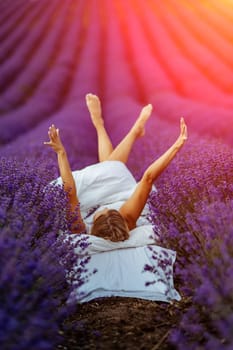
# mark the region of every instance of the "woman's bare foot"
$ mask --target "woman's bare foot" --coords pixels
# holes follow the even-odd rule
[[[90,93],[86,95],[86,102],[92,121],[94,126],[97,128],[104,125],[104,122],[102,116],[101,108],[101,104],[99,98],[95,95]]]
[[[144,136],[145,132],[145,125],[151,114],[153,108],[152,105],[153,104],[149,104],[143,107],[139,116],[136,121],[131,130],[131,132],[135,133],[137,137],[140,137]]]

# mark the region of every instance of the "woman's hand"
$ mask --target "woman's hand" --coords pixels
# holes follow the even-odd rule
[[[52,124],[49,128],[48,134],[50,142],[44,142],[44,144],[50,146],[57,154],[65,151],[65,149],[61,141],[59,134],[59,129],[56,128],[54,124]]]
[[[182,147],[185,142],[188,138],[187,127],[185,123],[183,116],[180,120],[180,134],[176,142],[179,147]]]

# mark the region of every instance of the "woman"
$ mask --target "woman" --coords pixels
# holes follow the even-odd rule
[[[106,207],[97,211],[93,217],[93,221],[90,229],[88,233],[116,242],[125,240],[129,237],[130,231],[136,227],[138,218],[139,218],[145,206],[154,182],[175,156],[187,139],[187,128],[183,118],[180,119],[180,134],[176,141],[162,156],[155,161],[147,168],[139,182],[130,196],[116,209]],[[145,124],[152,112],[152,106],[150,103],[142,109],[140,114],[132,128],[114,150],[104,125],[104,121],[101,114],[101,106],[99,98],[95,95],[91,94],[86,94],[86,101],[87,105],[93,124],[96,129],[98,141],[98,150],[99,162],[95,166],[103,170],[103,177],[107,171],[111,171],[112,166],[116,166],[115,173],[119,166],[119,180],[123,165],[124,167],[123,172],[129,177],[133,175],[127,174],[128,170],[124,165],[127,161],[132,147],[135,141],[145,133]],[[75,216],[71,229],[71,233],[80,233],[87,232],[87,225],[81,214],[79,202],[79,193],[77,193],[75,182],[69,163],[66,152],[59,135],[59,130],[53,125],[48,129],[49,141],[43,143],[49,146],[56,152],[58,159],[58,164],[64,188],[67,193],[69,202],[69,207],[68,212],[70,216]],[[93,173],[93,165],[87,175],[91,177]],[[93,199],[96,194],[93,192]]]

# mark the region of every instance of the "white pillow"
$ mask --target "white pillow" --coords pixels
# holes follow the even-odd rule
[[[85,283],[73,290],[71,297],[72,301],[74,297],[78,302],[86,302],[96,298],[113,296],[130,297],[169,302],[174,299],[180,301],[180,294],[174,289],[173,278],[173,265],[177,254],[173,251],[156,245],[148,245],[150,246],[137,247],[133,248],[119,249],[93,254],[85,267],[90,275],[86,280],[86,270],[81,277],[85,278]],[[74,267],[74,271],[79,273],[82,259],[78,259],[77,263]]]
[[[75,246],[75,251],[78,255],[82,255],[86,253],[90,254],[90,255],[102,252],[110,251],[119,249],[130,248],[149,245],[156,243],[156,237],[154,233],[152,225],[150,224],[146,225],[140,226],[130,231],[130,238],[124,241],[114,242],[93,235],[81,234],[72,234],[66,235],[65,239],[69,239]],[[83,249],[83,246],[87,246],[87,249]]]

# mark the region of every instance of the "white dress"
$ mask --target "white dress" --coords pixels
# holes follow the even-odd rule
[[[77,170],[72,172],[75,182],[78,198],[79,198],[81,215],[86,225],[87,233],[89,233],[93,222],[93,218],[96,212],[105,208],[119,210],[126,200],[132,195],[137,185],[137,183],[135,179],[124,163],[117,161],[106,161],[88,166],[81,170]],[[147,219],[148,209],[147,204],[137,222],[137,227],[149,223]],[[56,183],[62,183],[61,178],[59,178]]]

